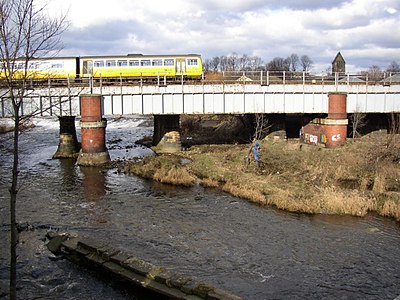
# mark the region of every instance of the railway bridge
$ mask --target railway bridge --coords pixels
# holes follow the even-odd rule
[[[81,95],[96,94],[101,95],[101,111],[104,116],[119,115],[154,115],[154,143],[158,143],[166,132],[172,129],[179,129],[179,116],[184,114],[189,115],[198,114],[236,114],[243,115],[266,114],[279,118],[285,130],[285,123],[295,121],[296,125],[291,130],[299,136],[304,125],[312,122],[312,127],[325,126],[332,121],[322,121],[326,118],[333,119],[330,111],[329,94],[336,94],[345,95],[345,100],[340,109],[342,114],[341,121],[334,121],[336,125],[348,125],[347,118],[348,114],[364,113],[376,116],[386,116],[392,113],[400,113],[400,83],[376,83],[344,81],[326,82],[313,80],[309,82],[294,83],[285,81],[274,84],[263,82],[249,82],[245,79],[229,83],[224,82],[200,83],[159,84],[145,85],[141,84],[133,85],[123,83],[108,86],[91,84],[87,86],[66,86],[59,87],[51,86],[34,90],[24,101],[22,109],[23,114],[35,113],[42,116],[80,116],[82,107],[79,100]],[[8,117],[11,113],[10,105],[6,92],[1,99],[1,117]],[[312,136],[311,141],[323,141],[322,133],[314,128],[308,135]],[[290,126],[286,125],[286,130],[290,130]]]

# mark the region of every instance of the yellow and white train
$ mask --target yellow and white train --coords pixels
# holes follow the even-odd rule
[[[34,79],[62,79],[73,78],[77,79],[82,78],[136,78],[179,77],[184,77],[196,79],[200,79],[203,72],[203,68],[201,56],[196,54],[180,55],[155,55],[129,54],[128,55],[104,56],[64,57],[33,59],[29,60],[26,77]],[[26,68],[23,60],[19,60],[14,67],[15,72],[19,78],[22,75]],[[0,78],[4,76],[4,69],[1,68]]]

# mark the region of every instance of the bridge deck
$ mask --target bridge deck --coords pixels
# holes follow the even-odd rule
[[[235,114],[258,113],[284,113],[289,114],[302,113],[306,114],[321,113],[327,113],[328,107],[328,92],[342,92],[347,93],[347,112],[383,113],[400,112],[400,84],[384,85],[346,84],[327,85],[319,84],[280,84],[270,85],[235,83],[237,84],[185,84],[161,86],[155,85],[143,86],[126,86],[59,88],[49,88],[36,90],[24,100],[23,113],[28,114],[35,112],[41,115],[80,115],[79,95],[92,93],[104,95],[103,103],[104,115],[121,115],[142,114],[146,115],[161,114]],[[1,99],[1,117],[11,116],[10,104],[6,94]]]

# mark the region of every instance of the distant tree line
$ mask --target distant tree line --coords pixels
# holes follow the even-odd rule
[[[265,63],[259,56],[250,56],[246,54],[241,55],[235,53],[225,56],[218,56],[207,59],[203,62],[203,65],[205,72],[237,71],[290,71],[294,72],[298,71],[303,72],[309,72],[313,65],[313,60],[307,55],[300,56],[294,53],[285,58],[281,57],[276,57],[267,63]],[[376,65],[371,66],[368,70],[360,72],[360,75],[367,76],[369,80],[380,80],[392,73],[400,73],[400,66],[396,61],[392,61],[386,69],[383,69]],[[329,74],[330,69],[326,70]]]
[[[400,73],[400,66],[396,61],[392,61],[386,69],[382,69],[382,68],[376,65],[371,66],[367,71],[362,71],[361,74],[362,75],[367,77],[368,75],[368,79],[374,81],[381,80],[386,77],[391,75],[389,74],[394,73]]]
[[[251,56],[244,54],[239,56],[236,52],[227,56],[217,56],[210,59],[206,59],[203,64],[205,72],[234,71],[303,71],[307,72],[311,69],[313,62],[309,56],[305,55],[299,56],[296,54],[292,54],[286,58],[278,57],[273,58],[270,62],[266,63],[258,56]]]

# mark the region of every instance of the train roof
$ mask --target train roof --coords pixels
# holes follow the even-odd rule
[[[97,59],[105,58],[103,59],[112,58],[170,58],[189,57],[193,57],[193,56],[197,57],[201,57],[201,55],[197,54],[169,54],[171,55],[165,54],[160,55],[152,54],[148,55],[142,54],[129,54],[125,55],[115,55],[97,56],[99,55],[93,56],[81,56],[80,58],[86,59],[90,58]]]
[[[87,56],[64,56],[56,57],[58,56],[50,57],[44,57],[32,58],[29,60],[67,60],[80,58],[85,59],[120,59],[139,58],[137,59],[144,58],[179,58],[196,57],[201,58],[201,55],[197,54],[163,54],[159,55],[153,54],[148,55],[144,54],[128,54],[126,55],[107,55],[103,56],[99,55]],[[26,58],[21,57],[16,60],[23,60]]]

